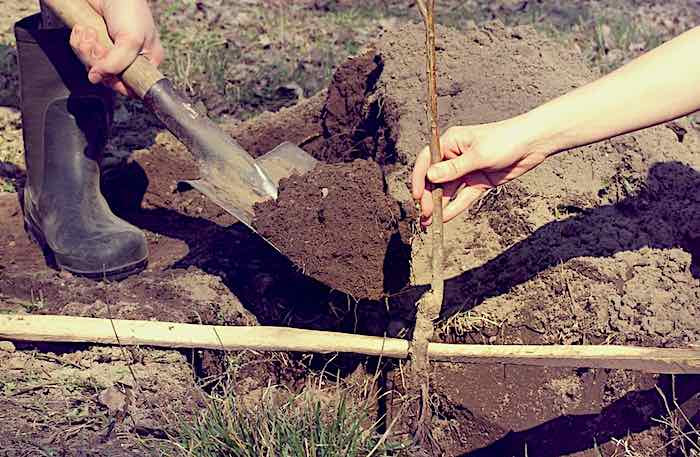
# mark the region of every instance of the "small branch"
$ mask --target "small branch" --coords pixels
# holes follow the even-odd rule
[[[430,142],[431,164],[441,163],[442,157],[440,147],[440,135],[438,121],[437,73],[436,64],[436,43],[434,17],[434,0],[417,0],[425,22],[426,40],[427,110],[426,109],[428,123],[430,127]],[[432,250],[432,277],[431,288],[436,296],[435,300],[440,302],[439,307],[441,308],[444,291],[443,266],[444,260],[443,237],[443,209],[442,204],[443,190],[440,185],[432,184],[433,208],[432,239],[433,243]],[[436,309],[439,314],[440,309]]]

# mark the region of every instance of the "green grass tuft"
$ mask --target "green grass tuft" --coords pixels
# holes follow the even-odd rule
[[[210,403],[196,421],[181,426],[176,440],[182,455],[190,457],[207,457],[222,456],[245,457],[273,456],[278,457],[322,457],[387,456],[389,452],[400,448],[397,444],[380,443],[380,437],[370,419],[364,405],[355,405],[342,391],[328,401],[322,401],[310,392],[280,401],[272,396],[264,398],[256,405],[243,404],[231,393],[211,398]]]

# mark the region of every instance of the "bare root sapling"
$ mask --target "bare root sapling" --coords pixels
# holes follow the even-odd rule
[[[431,226],[432,248],[432,274],[431,289],[418,300],[416,319],[410,351],[412,376],[419,388],[420,403],[418,417],[413,431],[416,444],[430,446],[434,444],[430,434],[432,414],[429,399],[429,367],[428,344],[434,333],[434,322],[439,317],[442,306],[444,293],[443,260],[444,256],[443,239],[443,221],[442,200],[443,192],[440,185],[431,185],[434,212]],[[430,151],[432,164],[440,162],[442,158],[440,147],[440,137],[438,123],[437,93],[436,48],[434,13],[435,0],[418,0],[417,3],[424,21],[425,27],[427,91],[426,111],[430,133]]]

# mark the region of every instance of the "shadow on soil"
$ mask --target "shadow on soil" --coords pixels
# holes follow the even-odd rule
[[[415,288],[393,296],[388,303],[364,301],[355,302],[347,296],[301,274],[293,264],[241,224],[225,227],[203,218],[185,215],[168,208],[140,209],[140,202],[148,185],[148,178],[138,164],[132,162],[128,186],[123,186],[119,201],[111,200],[116,212],[143,229],[185,242],[190,251],[170,268],[188,268],[192,266],[219,277],[263,325],[279,325],[380,335],[396,333],[396,328],[389,333],[390,323],[411,321],[414,301],[422,290]],[[679,162],[661,162],[652,168],[639,194],[622,200],[616,204],[581,211],[570,219],[549,223],[486,264],[448,282],[448,302],[478,304],[488,297],[503,293],[563,261],[581,256],[608,257],[618,252],[646,247],[663,248],[679,247],[691,253],[693,276],[700,276],[700,173]],[[527,442],[529,455],[546,457],[570,453],[591,448],[593,438],[599,444],[650,428],[654,423],[651,418],[665,414],[656,389],[629,393],[608,406],[599,414],[559,417],[528,430],[510,433],[486,448],[473,451],[463,457],[495,455],[521,455]],[[319,357],[311,365],[344,375],[352,371],[366,357],[346,355],[337,358]],[[681,403],[696,395],[700,376],[676,377],[676,399]],[[671,392],[671,378],[663,376],[661,385],[665,392]],[[639,412],[639,404],[650,405],[642,416]],[[445,314],[460,310],[453,305]]]
[[[527,455],[538,457],[555,457],[592,449],[594,442],[601,446],[615,438],[622,439],[631,434],[641,432],[657,425],[656,419],[666,416],[680,407],[684,410],[689,409],[682,405],[697,395],[700,375],[678,376],[674,378],[668,375],[660,377],[658,384],[669,404],[669,412],[656,388],[630,392],[607,406],[598,414],[568,415],[561,416],[527,430],[509,433],[491,445],[462,455],[462,457],[521,456],[527,448]],[[695,416],[690,418],[691,425],[693,420],[699,418]],[[683,422],[683,426],[691,426]],[[638,405],[644,405],[643,410]],[[674,405],[673,398],[677,399]]]
[[[571,208],[569,212],[578,214],[568,219],[549,223],[537,230],[528,238],[517,243],[487,263],[448,281],[446,285],[446,305],[443,309],[443,318],[477,305],[489,297],[505,293],[515,286],[526,282],[545,270],[577,257],[609,257],[619,252],[636,250],[646,247],[661,249],[680,248],[692,254],[691,270],[694,277],[700,278],[700,174],[692,168],[679,162],[659,162],[652,167],[638,195],[622,199],[616,204],[587,209]],[[466,309],[464,303],[470,304]]]

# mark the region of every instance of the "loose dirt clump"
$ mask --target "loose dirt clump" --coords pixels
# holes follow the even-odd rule
[[[382,171],[374,161],[358,160],[347,163],[319,165],[307,174],[282,180],[279,189],[279,198],[255,205],[256,217],[252,224],[262,236],[268,239],[295,263],[303,273],[356,298],[379,299],[388,291],[406,284],[408,276],[407,245],[400,239],[399,226],[404,217],[398,204],[385,193]]]

